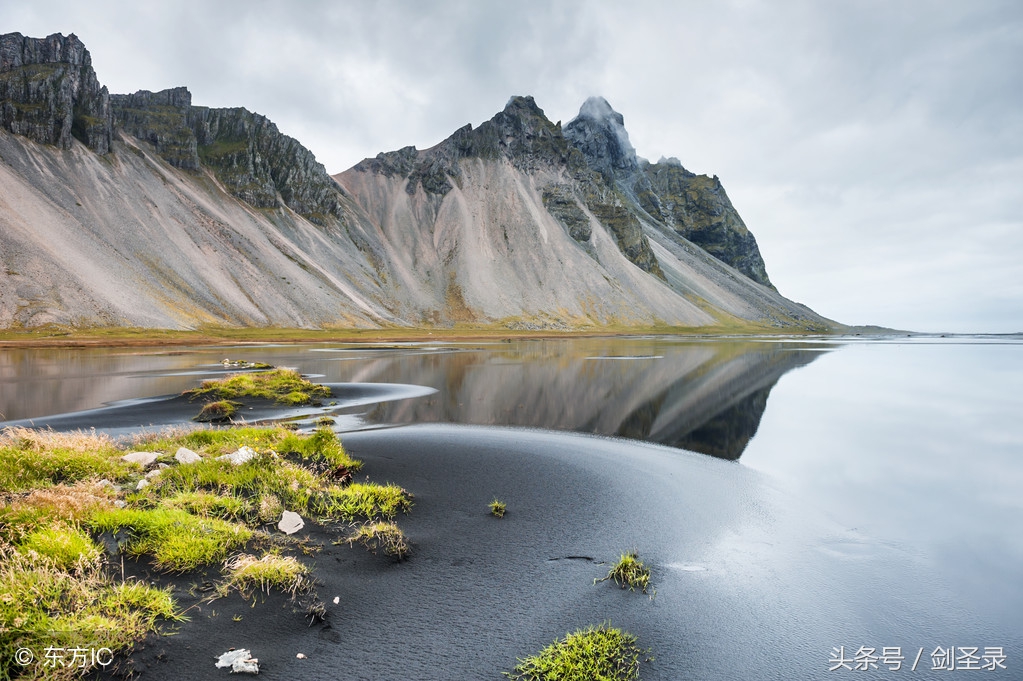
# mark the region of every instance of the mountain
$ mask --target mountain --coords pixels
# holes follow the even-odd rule
[[[202,324],[300,327],[483,324],[520,328],[562,328],[592,325],[669,325],[830,329],[833,323],[782,297],[772,286],[755,240],[735,211],[717,178],[693,175],[673,159],[652,164],[635,157],[621,118],[602,98],[590,99],[570,124],[552,123],[530,97],[514,97],[497,116],[474,129],[468,125],[429,150],[406,148],[367,159],[332,179],[311,152],[264,117],[241,108],[217,109],[193,105],[187,88],[112,96],[100,85],[87,50],[75,35],[28,38],[14,32],[0,37],[0,327],[60,324],[191,328]]]
[[[548,119],[531,97],[513,97],[501,113],[476,128],[465,126],[434,147],[422,151],[411,147],[377,155],[334,177],[352,195],[379,230],[402,289],[415,292],[414,308],[440,311],[450,319],[484,319],[591,320],[629,324],[660,322],[684,326],[748,323],[771,327],[827,328],[831,323],[809,310],[782,297],[771,284],[755,240],[733,208],[718,179],[694,175],[673,160],[652,165],[636,157],[621,117],[602,98],[591,98],[564,128]]]

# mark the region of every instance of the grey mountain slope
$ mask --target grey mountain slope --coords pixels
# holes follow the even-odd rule
[[[180,173],[128,136],[114,143],[111,153],[100,157],[78,144],[66,151],[32,143],[0,131],[0,281],[0,326],[52,323],[116,325],[180,328],[204,324],[314,326],[337,324],[369,326],[396,321],[383,304],[375,270],[340,227],[320,228],[285,209],[259,212],[221,191],[211,176]]]
[[[760,284],[680,235],[679,231],[652,216],[640,206],[634,187],[646,175],[627,141],[605,133],[596,143],[588,133],[565,134],[527,97],[515,97],[497,116],[474,129],[467,126],[433,148],[420,151],[410,147],[369,158],[336,177],[379,228],[378,239],[387,245],[403,287],[418,287],[421,296],[437,302],[455,293],[461,313],[476,320],[549,315],[578,320],[640,324],[658,321],[685,326],[743,322],[772,327],[832,328],[833,323],[778,294],[767,279]]]

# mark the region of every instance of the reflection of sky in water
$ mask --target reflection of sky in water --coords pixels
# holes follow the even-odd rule
[[[922,561],[933,564],[947,581],[936,587],[951,595],[977,617],[976,625],[982,633],[985,623],[1010,614],[1022,625],[1018,612],[1023,604],[1023,494],[1023,345],[974,345],[948,342],[933,344],[856,344],[819,359],[810,369],[790,373],[774,388],[757,436],[742,457],[743,464],[767,473],[799,497],[818,506],[838,522],[914,553]]]

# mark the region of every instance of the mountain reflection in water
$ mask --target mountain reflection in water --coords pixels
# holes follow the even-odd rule
[[[117,415],[117,408],[68,418],[54,418],[62,413],[99,408],[109,403],[178,393],[227,370],[218,364],[223,357],[295,367],[323,383],[390,383],[426,386],[438,392],[405,400],[382,394],[375,404],[324,409],[345,416],[340,422],[358,426],[431,422],[544,428],[627,437],[696,451],[727,459],[738,459],[758,429],[771,389],[785,372],[807,364],[836,345],[832,343],[779,340],[688,339],[653,337],[527,340],[509,342],[301,345],[130,351],[123,349],[2,350],[0,356],[4,389],[0,398],[0,413],[15,419],[31,418],[36,426],[104,428],[104,420],[116,414],[119,427],[124,425],[124,414]],[[139,410],[139,426],[163,422],[157,419],[146,420],[146,409],[160,410],[158,402]]]
[[[436,387],[439,393],[419,400],[381,403],[366,416],[376,423],[444,422],[534,427],[627,437],[696,451],[727,459],[738,459],[758,428],[771,389],[784,373],[809,363],[834,345],[776,342],[690,342],[619,340],[611,341],[551,341],[523,344],[511,351],[443,351],[414,362],[402,356],[382,356],[365,362],[355,378],[360,381],[411,383]]]

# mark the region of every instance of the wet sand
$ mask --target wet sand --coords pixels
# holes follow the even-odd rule
[[[417,495],[411,514],[398,520],[413,545],[412,557],[401,563],[354,548],[329,544],[336,535],[316,527],[302,533],[325,547],[311,558],[328,620],[312,625],[277,595],[254,607],[235,596],[201,606],[174,636],[150,640],[135,656],[133,666],[142,679],[224,679],[228,671],[214,668],[214,658],[230,648],[249,648],[259,660],[263,679],[499,679],[517,660],[577,628],[608,621],[635,634],[656,659],[642,667],[642,679],[821,678],[832,647],[872,629],[893,634],[911,623],[914,613],[895,604],[876,604],[868,597],[873,571],[881,568],[911,596],[925,587],[904,555],[849,535],[768,486],[756,473],[735,464],[669,448],[595,436],[509,428],[425,425],[370,430],[342,435],[347,450],[365,461],[364,473],[378,482],[397,482]],[[654,598],[605,583],[594,585],[621,552],[635,549],[653,570]],[[495,495],[509,505],[505,519],[491,518],[486,505]]]

